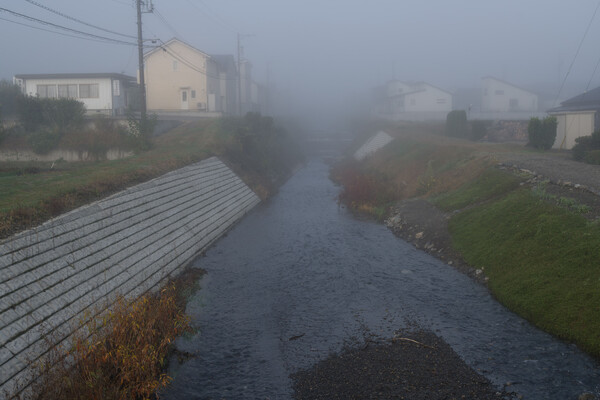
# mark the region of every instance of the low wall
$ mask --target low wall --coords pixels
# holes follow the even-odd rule
[[[92,161],[96,159],[96,156],[86,151],[64,150],[53,150],[46,154],[38,154],[31,150],[0,150],[0,161],[12,162],[15,161],[28,161],[51,162],[61,160],[69,162],[84,161]],[[118,149],[109,149],[106,153],[105,158],[108,160],[114,160],[126,158],[133,155],[133,151],[125,151]]]
[[[16,381],[26,379],[26,369],[28,362],[36,359],[45,349],[43,334],[50,332],[60,338],[67,338],[85,312],[106,306],[119,294],[129,297],[138,296],[161,285],[165,280],[181,271],[188,263],[256,205],[261,201],[224,163],[214,157],[170,173],[64,215],[35,228],[0,242],[0,398],[5,390],[11,391]]]

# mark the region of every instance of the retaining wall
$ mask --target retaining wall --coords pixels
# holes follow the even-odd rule
[[[378,133],[372,136],[355,152],[354,157],[357,161],[361,161],[371,154],[381,149],[386,146],[394,139],[384,131],[379,131]]]
[[[165,280],[181,271],[189,262],[257,204],[261,201],[224,163],[214,157],[170,173],[64,215],[33,229],[0,242],[0,397],[19,380],[26,380],[27,363],[39,357],[46,348],[42,335],[50,332],[59,338],[67,338],[86,310],[100,309],[108,304],[119,294],[129,297],[138,296],[161,285]]]

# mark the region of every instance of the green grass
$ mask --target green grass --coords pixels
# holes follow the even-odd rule
[[[265,159],[282,152],[283,141],[272,143],[272,150],[266,150],[258,156],[244,152],[235,133],[223,128],[222,121],[218,119],[208,119],[183,125],[153,140],[154,147],[150,150],[122,160],[72,163],[60,163],[51,169],[51,163],[27,163],[25,167],[16,163],[0,163],[0,239],[21,230],[34,226],[50,218],[76,207],[104,197],[120,190],[214,155],[226,158],[230,165],[262,198],[266,198],[272,189],[271,177],[284,172],[279,170],[289,166],[282,163],[259,168]],[[294,163],[298,157],[288,156],[284,163]]]
[[[459,210],[469,205],[489,200],[500,195],[517,188],[522,180],[514,175],[504,171],[489,168],[480,177],[473,181],[467,183],[457,190],[440,195],[432,201],[437,207],[445,211],[450,211]]]
[[[489,280],[489,287],[498,300],[542,329],[568,341],[572,341],[594,356],[600,357],[600,267],[600,225],[587,222],[584,218],[544,201],[525,189],[519,189],[496,201],[478,206],[452,217],[449,225],[455,247],[461,252],[468,263],[476,268],[484,268]]]

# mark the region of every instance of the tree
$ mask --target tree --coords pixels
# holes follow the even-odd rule
[[[535,117],[531,118],[528,127],[528,131],[529,141],[528,145],[539,149],[548,150],[553,146],[556,136],[557,121],[555,117],[550,116],[541,120]]]
[[[466,111],[464,110],[455,110],[448,113],[446,121],[445,132],[446,136],[454,137],[459,138],[467,138],[469,131],[468,131]]]

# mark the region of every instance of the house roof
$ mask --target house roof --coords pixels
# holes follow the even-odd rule
[[[15,78],[20,79],[28,80],[29,79],[91,79],[106,78],[117,79],[125,81],[134,81],[137,79],[134,77],[118,73],[54,73],[52,74],[19,74],[14,76]]]
[[[504,84],[515,88],[529,93],[533,94],[537,96],[537,94],[533,92],[532,91],[516,85],[498,78],[491,76],[485,76],[481,78],[483,79],[492,79],[496,81],[500,82]]]
[[[166,47],[170,46],[173,42],[178,42],[184,45],[192,50],[201,54],[207,57],[207,58],[211,58],[212,57],[208,54],[183,41],[177,38],[173,38],[164,43],[163,41],[162,45],[157,46],[151,50],[144,54],[144,58],[146,58],[152,54]]]
[[[560,106],[551,109],[546,112],[553,113],[563,112],[582,111],[595,111],[600,109],[600,87],[598,87],[566,100],[562,102]]]

